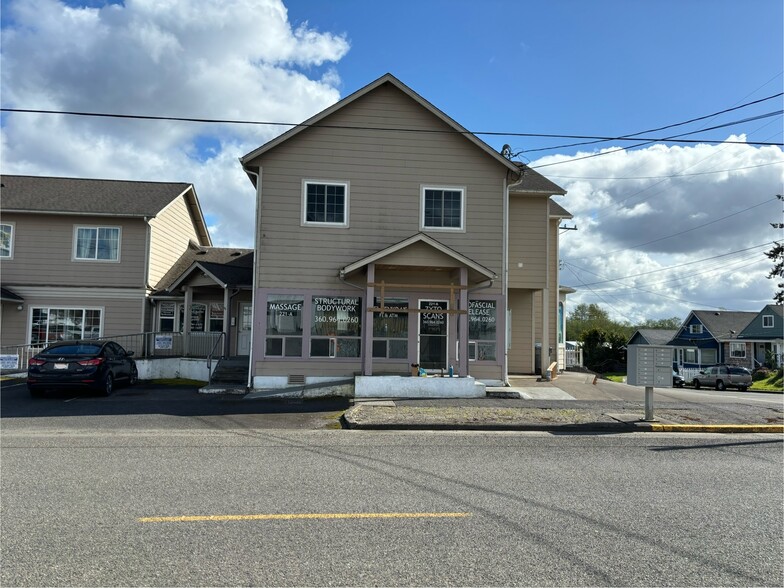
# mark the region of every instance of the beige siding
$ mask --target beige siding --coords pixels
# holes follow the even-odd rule
[[[535,313],[534,308],[535,292],[530,290],[516,289],[510,289],[508,300],[509,307],[512,312],[512,331],[511,344],[508,354],[508,373],[513,374],[530,374],[534,372],[534,338],[533,334]]]
[[[447,133],[418,134],[395,131],[373,131],[326,128],[311,128],[283,143],[250,164],[262,166],[261,227],[258,255],[259,285],[272,284],[282,287],[303,287],[302,272],[307,271],[308,287],[338,287],[337,269],[396,243],[420,231],[421,185],[465,187],[466,211],[466,232],[427,231],[432,237],[500,275],[502,259],[502,223],[505,168],[461,136]],[[384,85],[329,117],[324,124],[434,129],[447,130],[446,126],[394,87]],[[302,227],[302,183],[304,179],[349,182],[349,228]],[[491,293],[501,292],[499,282]]]
[[[16,292],[24,297],[23,310],[16,310],[17,306],[3,302],[2,317],[2,345],[20,345],[29,343],[33,308],[38,307],[102,309],[103,335],[108,337],[139,333],[141,328],[143,305],[147,305],[142,288],[125,290],[112,289],[110,293],[102,294],[100,290],[92,290],[68,288],[61,288],[47,292],[38,289],[16,288]]]
[[[148,284],[154,287],[158,282],[178,259],[186,249],[190,240],[198,241],[198,236],[184,197],[181,195],[149,222],[151,231],[150,240],[150,260]]]
[[[15,222],[14,259],[0,262],[3,285],[12,289],[17,285],[34,286],[63,286],[128,287],[143,287],[146,249],[146,225],[141,219],[127,219],[123,218],[55,215],[42,215],[3,213],[3,220]],[[120,262],[97,261],[74,261],[75,226],[108,226],[121,228]]]
[[[547,273],[546,260],[547,260],[548,198],[541,196],[533,196],[515,195],[510,198],[509,259],[509,288],[546,288]]]

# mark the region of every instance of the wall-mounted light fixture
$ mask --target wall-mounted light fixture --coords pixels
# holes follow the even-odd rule
[[[17,311],[22,311],[24,307],[23,308],[23,304],[18,304],[17,307]]]

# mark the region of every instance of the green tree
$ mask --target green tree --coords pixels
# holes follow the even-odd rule
[[[767,277],[769,279],[775,279],[782,280],[777,283],[778,291],[774,293],[774,301],[778,304],[784,304],[784,242],[780,241],[774,241],[774,246],[768,251],[765,254],[774,264]],[[775,229],[784,230],[784,222],[777,222],[769,224]],[[784,201],[784,196],[780,194],[776,194],[779,200]]]
[[[674,317],[659,319],[648,319],[641,324],[637,326],[635,330],[644,328],[647,329],[664,329],[675,330],[679,329],[683,321],[678,317],[672,316]]]

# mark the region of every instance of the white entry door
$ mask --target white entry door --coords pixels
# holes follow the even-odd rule
[[[239,322],[237,348],[237,355],[250,355],[250,345],[252,333],[252,303],[244,302],[239,304]]]

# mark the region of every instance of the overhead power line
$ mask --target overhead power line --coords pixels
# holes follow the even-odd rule
[[[638,137],[625,137],[532,133],[485,131],[463,131],[451,129],[426,129],[341,125],[294,123],[275,121],[264,121],[163,116],[55,110],[8,108],[0,108],[0,112],[75,116],[132,120],[141,120],[219,124],[227,124],[269,126],[285,126],[293,128],[303,128],[314,127],[332,129],[381,131],[382,132],[403,132],[433,134],[449,134],[551,138],[593,139],[604,141],[645,141],[641,144],[660,142],[693,143],[722,143],[765,146],[784,146],[784,143],[777,143],[742,141],[728,141],[724,139],[684,139],[661,137],[656,138]],[[773,112],[762,116],[774,116]],[[547,164],[540,167],[556,164]]]
[[[784,164],[784,160],[780,161],[772,162],[757,165],[726,169],[701,172],[677,174],[658,176],[638,176],[616,177],[569,176],[548,174],[547,178],[575,179],[584,180],[611,180],[615,181],[626,180],[668,179],[714,174],[739,171],[774,165],[780,165]]]

